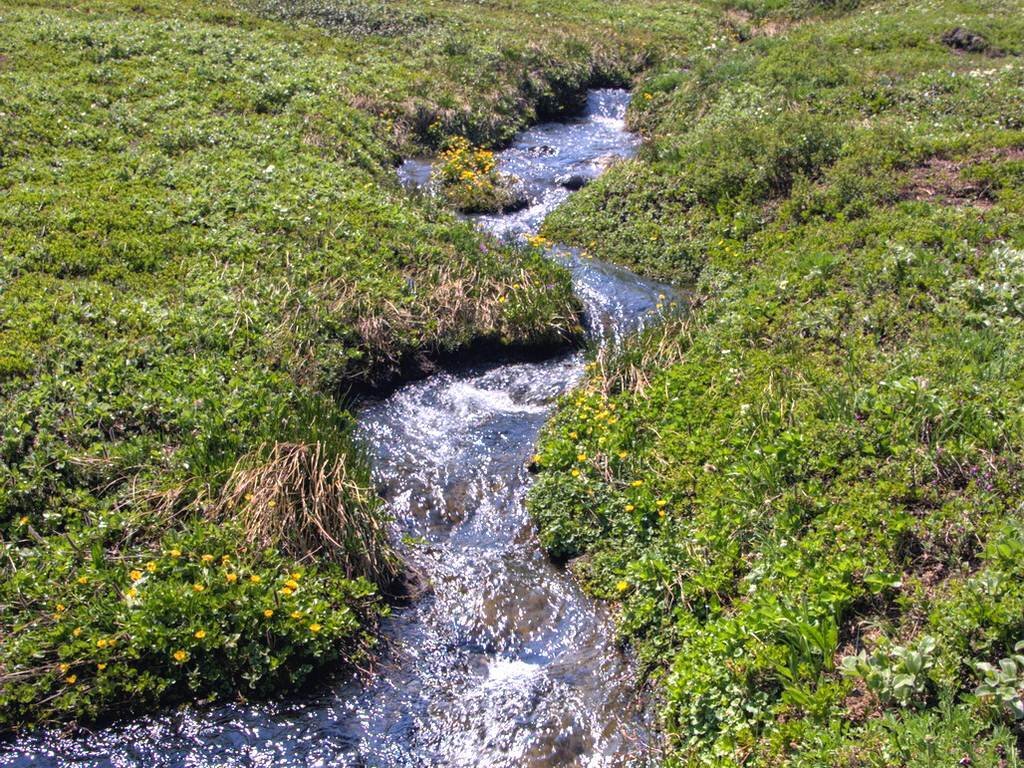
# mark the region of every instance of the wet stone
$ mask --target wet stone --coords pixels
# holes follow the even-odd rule
[[[550,157],[558,154],[558,150],[554,147],[547,145],[536,145],[528,148],[527,152],[532,155],[539,157]]]
[[[567,190],[574,191],[581,189],[590,183],[592,179],[581,173],[575,173],[561,176],[557,180],[560,186]]]

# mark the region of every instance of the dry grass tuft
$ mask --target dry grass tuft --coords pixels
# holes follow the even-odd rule
[[[361,352],[360,361],[341,373],[343,379],[381,384],[399,376],[411,357],[426,361],[479,341],[536,345],[567,343],[575,337],[578,321],[574,297],[567,290],[562,298],[553,298],[543,282],[546,276],[534,274],[525,267],[496,276],[481,265],[454,253],[450,262],[404,271],[411,296],[417,300],[376,296],[357,281],[334,280],[323,291],[330,299],[328,306],[331,316],[354,330],[353,346]]]
[[[692,336],[691,321],[688,315],[671,316],[637,334],[627,337],[622,343],[608,344],[600,349],[595,360],[595,368],[601,392],[607,397],[624,392],[640,395],[650,386],[650,376],[682,361],[691,345]]]
[[[344,457],[327,452],[321,443],[277,443],[268,451],[260,451],[239,462],[213,511],[215,518],[236,514],[244,528],[248,545],[277,548],[298,560],[321,559],[339,563],[349,578],[363,576],[379,584],[389,583],[399,572],[399,561],[390,544],[382,505],[372,491],[351,477]]]

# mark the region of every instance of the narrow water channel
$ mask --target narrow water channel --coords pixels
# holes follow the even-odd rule
[[[585,597],[565,570],[551,564],[541,549],[523,503],[530,479],[525,466],[555,399],[578,382],[583,373],[584,355],[575,351],[547,361],[488,366],[438,374],[403,387],[384,400],[367,403],[360,412],[360,434],[373,458],[375,479],[390,507],[412,559],[433,579],[432,592],[396,612],[383,625],[388,648],[371,682],[352,681],[316,698],[189,709],[135,718],[79,737],[31,736],[0,753],[0,764],[22,766],[483,766],[529,768],[553,766],[619,766],[642,754],[648,737],[629,665],[614,644],[612,626],[604,608]],[[610,161],[635,152],[636,139],[625,131],[626,91],[592,91],[585,114],[571,122],[541,125],[526,131],[498,159],[500,169],[521,178],[533,204],[518,213],[477,218],[480,227],[502,236],[519,237],[535,232],[548,212],[571,194],[563,185],[569,176],[595,177]],[[561,247],[550,253],[570,268],[591,330],[599,342],[631,332],[650,317],[666,287]],[[428,177],[429,165],[409,161],[400,171],[406,184]]]

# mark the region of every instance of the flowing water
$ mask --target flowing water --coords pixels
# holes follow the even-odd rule
[[[22,766],[485,766],[527,768],[546,766],[619,766],[643,754],[647,731],[628,663],[613,642],[613,631],[605,609],[584,596],[566,571],[550,563],[540,547],[523,503],[530,477],[525,467],[555,399],[579,381],[583,372],[583,353],[574,352],[543,362],[494,365],[438,374],[404,386],[386,399],[365,404],[359,418],[361,435],[373,458],[375,479],[390,508],[413,561],[432,577],[432,592],[397,610],[383,625],[388,647],[372,680],[347,682],[314,699],[196,708],[135,718],[73,739],[53,734],[31,736],[0,750],[0,764]],[[621,90],[592,91],[585,114],[574,121],[532,127],[498,157],[499,168],[520,178],[532,205],[514,214],[477,217],[478,225],[500,236],[519,237],[536,231],[545,216],[571,193],[562,186],[568,175],[596,176],[612,159],[631,155],[637,144],[622,122],[629,95]],[[550,254],[570,268],[592,332],[600,342],[631,332],[649,318],[667,287],[641,279],[627,271],[558,247]],[[421,183],[430,176],[427,162],[409,161],[399,170],[405,184]]]

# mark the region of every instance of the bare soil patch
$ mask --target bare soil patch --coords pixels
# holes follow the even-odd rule
[[[982,162],[1023,160],[1024,148],[1004,148],[990,150],[970,158],[957,160],[934,157],[911,169],[908,184],[901,190],[900,199],[922,201],[962,207],[969,206],[983,210],[991,208],[994,203],[993,191],[988,184],[969,178],[963,171]]]

